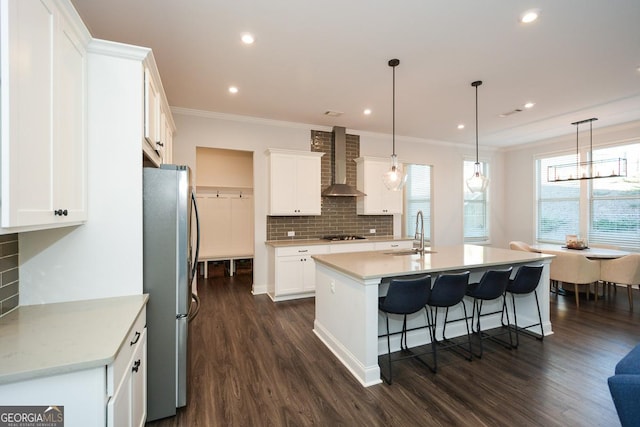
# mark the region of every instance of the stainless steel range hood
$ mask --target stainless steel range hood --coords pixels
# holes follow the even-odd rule
[[[333,129],[333,150],[332,179],[332,184],[322,192],[322,196],[352,197],[365,196],[367,195],[353,187],[346,184],[346,128],[335,126]]]

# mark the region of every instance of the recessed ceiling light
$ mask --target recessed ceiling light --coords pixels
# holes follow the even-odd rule
[[[526,24],[531,23],[537,20],[539,16],[539,9],[533,9],[527,11],[522,14],[520,18],[520,22]]]
[[[524,104],[524,108],[529,109],[531,108],[536,104],[532,102],[528,102]]]
[[[372,110],[367,108],[367,110],[366,108],[363,112],[364,115],[370,115],[372,112]]]
[[[234,86],[230,86],[228,90],[230,93],[235,94],[239,92],[238,88]]]
[[[464,129],[465,127],[465,125],[463,124],[458,124],[457,127],[457,129]]]
[[[245,44],[253,44],[255,40],[255,39],[253,35],[249,33],[243,33],[241,37],[242,42]]]

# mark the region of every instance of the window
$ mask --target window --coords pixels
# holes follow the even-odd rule
[[[547,182],[547,171],[549,166],[572,163],[576,163],[576,154],[541,159],[537,161],[538,178],[537,195],[537,230],[536,237],[537,241],[556,242],[565,242],[566,234],[579,234],[580,226],[579,220],[580,216],[580,181],[569,181]]]
[[[547,182],[547,166],[576,162],[576,154],[537,159],[537,218],[536,237],[538,241],[564,243],[566,234],[577,234],[587,237],[589,244],[605,244],[627,248],[638,248],[640,240],[640,143],[630,144],[593,150],[593,160],[599,160],[615,158],[627,158],[627,176],[618,178],[601,178],[575,181]]]
[[[423,213],[424,223],[425,242],[430,241],[431,223],[431,166],[412,164],[406,165],[407,181],[405,185],[404,210],[404,228],[406,236],[415,236],[415,231],[417,212],[421,209]]]
[[[624,247],[638,247],[640,240],[640,143],[622,146],[593,150],[594,160],[621,158],[627,158],[627,177],[599,179],[591,180],[589,211],[590,218],[588,238],[590,242],[607,244]]]
[[[463,213],[464,221],[464,242],[489,242],[488,197],[489,187],[484,193],[473,193],[466,187],[466,180],[474,174],[475,170],[475,161],[464,161],[463,173],[464,199],[464,209]],[[488,166],[485,162],[480,162],[481,172],[488,177]]]

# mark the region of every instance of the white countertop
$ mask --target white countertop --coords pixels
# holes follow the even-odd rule
[[[113,361],[135,321],[148,299],[147,294],[100,299],[49,304],[22,306],[0,318],[0,383],[5,383],[108,365]]]
[[[334,245],[372,242],[403,241],[411,241],[414,239],[410,237],[377,236],[367,237],[363,239],[351,240],[342,240],[336,241],[320,239],[278,240],[274,240],[266,241],[265,244],[269,246],[276,247],[302,246],[315,245]]]
[[[430,253],[426,253],[422,258],[419,254],[407,255],[392,255],[392,253],[404,251],[378,251],[315,255],[313,257],[317,263],[323,264],[361,280],[411,274],[428,273],[442,271],[452,271],[494,266],[503,266],[508,263],[519,264],[539,261],[555,257],[551,255],[474,245],[457,245],[427,248]]]

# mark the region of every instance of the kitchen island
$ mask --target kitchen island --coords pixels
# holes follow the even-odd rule
[[[511,267],[516,271],[519,266],[530,264],[544,264],[543,272],[538,288],[544,335],[552,334],[549,316],[549,265],[554,256],[550,255],[473,245],[459,245],[455,246],[427,248],[423,257],[406,250],[362,252],[317,255],[313,256],[316,263],[316,280],[314,332],[336,356],[365,387],[381,383],[378,355],[386,352],[386,341],[378,338],[379,330],[383,330],[383,319],[378,314],[378,297],[386,294],[389,280],[394,277],[430,274],[433,280],[440,273],[454,273],[469,270],[471,274],[470,282],[478,281],[484,272],[490,269],[501,269]],[[517,296],[518,320],[521,325],[537,324],[537,312],[533,295]],[[408,334],[408,345],[412,347],[429,343],[428,333],[423,330]],[[447,326],[447,336],[452,337],[466,333],[464,321]],[[483,318],[482,329],[489,329],[500,326],[500,314]],[[424,312],[408,317],[408,327],[424,324]],[[500,308],[501,301],[485,302],[484,308],[489,312]],[[462,307],[450,311],[450,318],[455,319],[462,317]],[[390,318],[390,331],[400,330],[400,317],[394,322]],[[399,350],[399,337],[392,344],[392,351]],[[471,300],[464,299],[470,314]],[[533,332],[543,332],[534,328]]]

